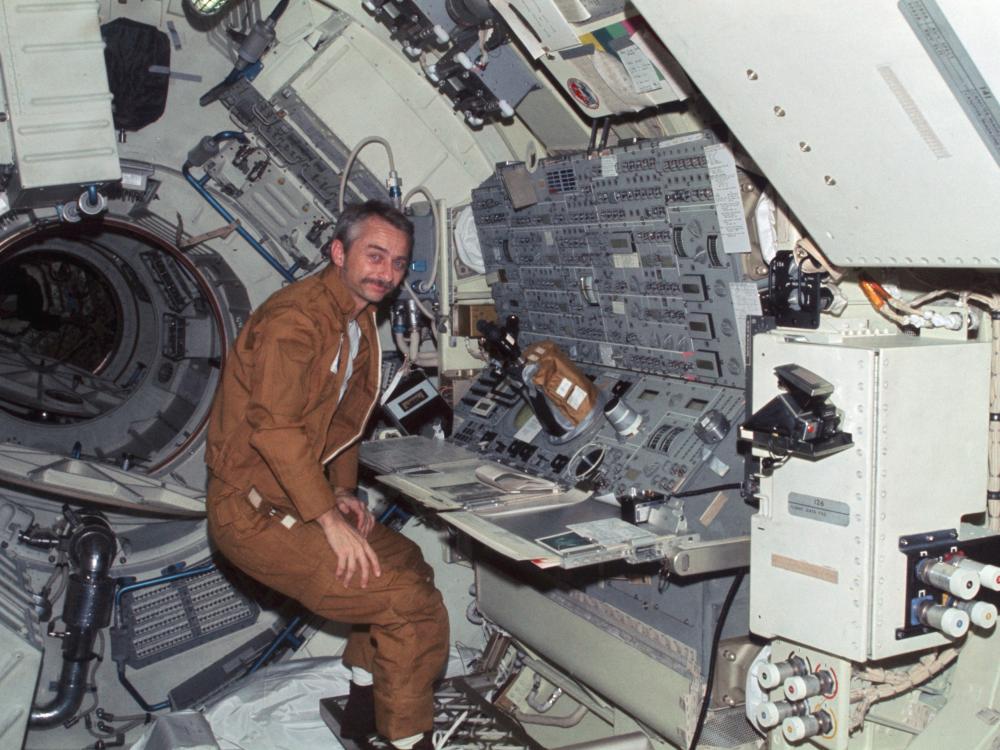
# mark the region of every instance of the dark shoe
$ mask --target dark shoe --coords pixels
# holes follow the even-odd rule
[[[434,750],[431,731],[423,734],[423,736],[411,750]]]
[[[373,686],[359,686],[351,682],[348,700],[345,706],[343,719],[340,726],[340,736],[346,739],[357,740],[366,738],[376,732],[375,721]]]

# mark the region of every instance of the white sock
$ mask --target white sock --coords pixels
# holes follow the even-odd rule
[[[373,683],[373,677],[372,673],[358,667],[351,667],[352,675],[351,681],[356,685],[360,687],[371,686]]]
[[[423,732],[409,737],[393,740],[391,740],[391,744],[398,750],[410,750],[423,738]]]

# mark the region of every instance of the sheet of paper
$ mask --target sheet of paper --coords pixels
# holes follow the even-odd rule
[[[749,282],[729,282],[729,289],[733,305],[736,325],[737,325],[739,341],[744,357],[746,356],[746,324],[748,315],[760,316],[762,312],[760,297],[756,284]]]
[[[618,50],[618,55],[630,77],[636,93],[647,93],[661,88],[660,78],[654,65],[640,47],[631,44]]]
[[[715,204],[721,239],[726,253],[747,253],[751,251],[750,239],[743,209],[738,177],[733,154],[727,144],[716,144],[704,147]]]
[[[536,59],[550,50],[559,50],[580,45],[579,38],[557,6],[545,0],[517,0],[516,11],[509,0],[492,0],[492,4],[512,29],[525,46],[530,55]]]

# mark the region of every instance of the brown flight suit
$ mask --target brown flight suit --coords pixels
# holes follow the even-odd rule
[[[381,358],[373,306],[357,317],[362,334],[354,370],[343,398],[337,403],[349,350],[348,323],[355,301],[330,264],[322,273],[282,288],[256,310],[240,334],[226,364],[210,417],[206,455],[210,472],[207,505],[210,536],[222,553],[247,574],[328,619],[356,624],[344,654],[345,663],[373,672],[377,729],[382,736],[395,740],[432,729],[432,683],[444,666],[448,647],[448,620],[441,596],[433,584],[433,573],[414,543],[377,523],[367,539],[379,559],[383,575],[370,578],[366,589],[359,588],[357,574],[348,589],[335,576],[337,558],[315,518],[335,506],[333,487],[356,487],[358,440],[375,405],[381,374]],[[252,494],[260,503],[256,509],[249,499]]]

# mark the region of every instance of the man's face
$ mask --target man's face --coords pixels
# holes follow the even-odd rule
[[[338,269],[340,277],[355,299],[359,312],[368,303],[377,304],[401,283],[408,267],[410,254],[408,238],[406,234],[380,218],[371,217],[362,222],[360,231],[348,250],[339,240],[333,243],[331,249],[331,260]]]

